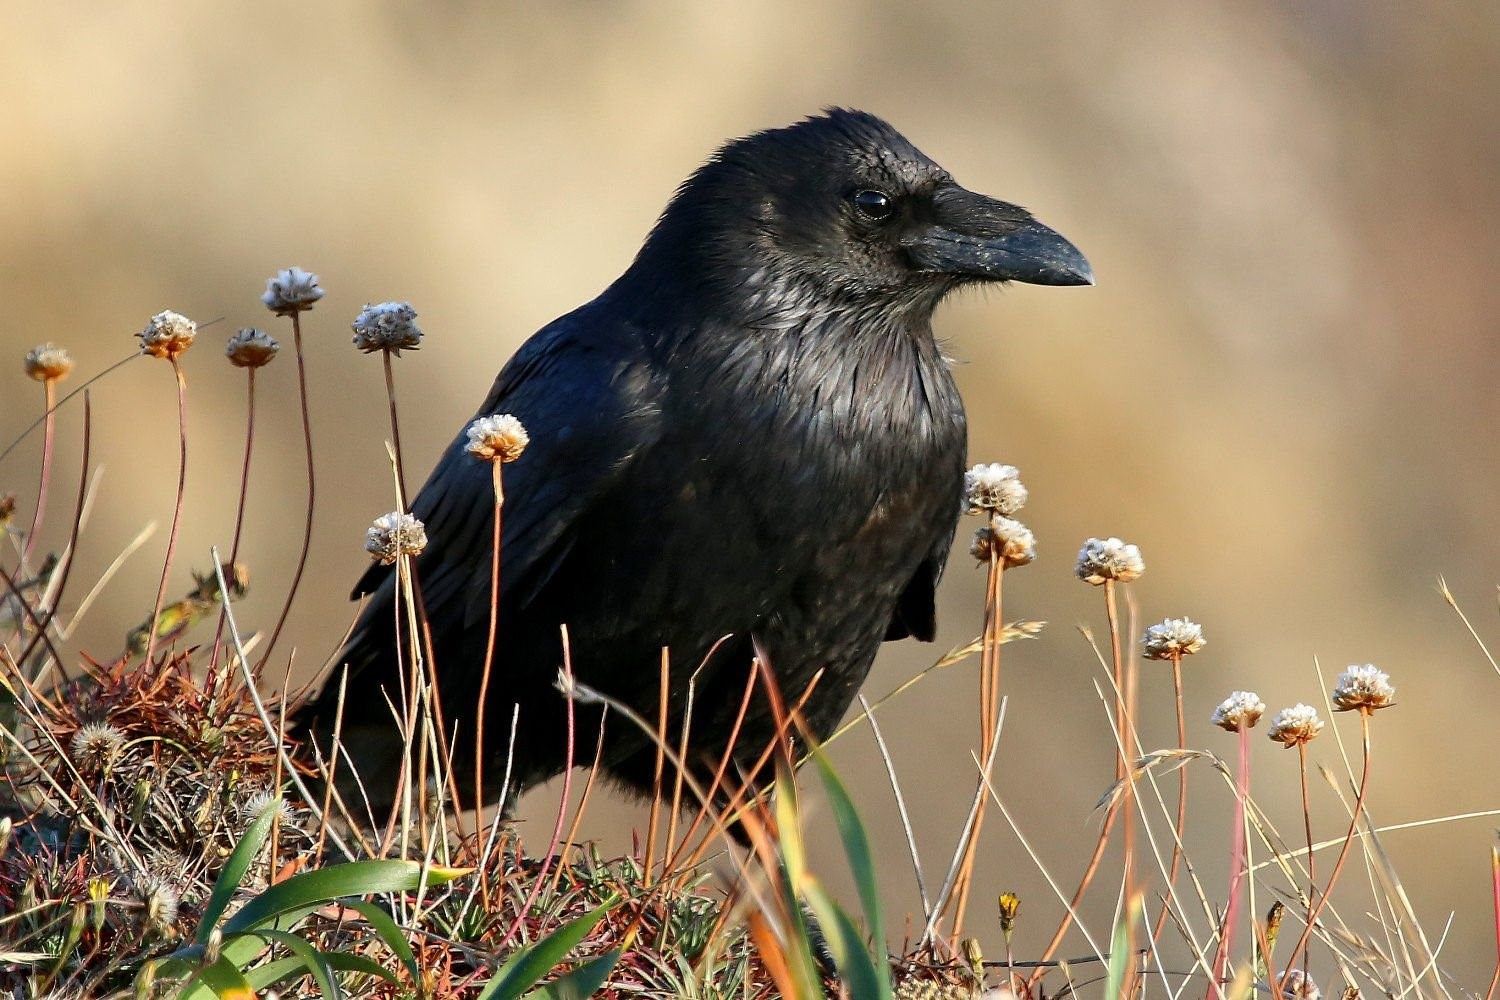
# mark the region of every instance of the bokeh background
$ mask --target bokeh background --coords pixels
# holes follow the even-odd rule
[[[223,361],[219,345],[237,326],[261,324],[290,339],[257,302],[266,276],[293,262],[318,272],[328,293],[306,325],[321,495],[310,569],[284,645],[304,678],[333,651],[352,611],[343,598],[361,566],[364,526],[391,506],[381,365],[352,351],[347,324],[365,301],[406,297],[418,307],[428,341],[397,364],[408,461],[418,475],[471,413],[498,367],[534,328],[595,294],[624,267],[672,189],[720,140],[841,103],[883,114],[969,186],[1029,206],[1086,250],[1100,279],[1094,290],[1017,288],[955,299],[937,317],[972,414],[971,456],[1022,468],[1042,558],[1007,579],[1007,612],[1052,623],[1039,639],[1006,648],[1003,680],[1010,699],[998,785],[1061,882],[1073,884],[1094,832],[1090,810],[1109,779],[1111,750],[1093,656],[1074,626],[1103,630],[1101,594],[1071,578],[1073,552],[1087,535],[1117,534],[1143,547],[1149,571],[1134,589],[1144,622],[1186,613],[1205,624],[1210,645],[1188,665],[1192,741],[1227,755],[1233,740],[1206,724],[1210,708],[1232,688],[1256,689],[1272,707],[1319,698],[1319,674],[1369,660],[1392,672],[1401,706],[1378,718],[1372,815],[1383,824],[1500,807],[1500,681],[1435,590],[1441,573],[1489,639],[1497,640],[1500,251],[1500,23],[1491,4],[1302,3],[714,3],[6,5],[0,12],[0,358],[0,439],[9,442],[37,415],[40,391],[20,373],[22,352],[49,338],[69,346],[87,375],[128,354],[147,316],[167,306],[213,324],[187,359],[192,426],[187,509],[173,596],[229,537],[243,428],[243,375]],[[112,656],[153,599],[176,477],[175,411],[167,367],[143,359],[96,385],[95,452],[106,469],[76,578],[92,580],[146,521],[161,527],[109,588],[80,633],[79,650]],[[938,880],[972,793],[974,664],[933,675],[883,715],[931,879]],[[1418,912],[1434,932],[1454,913],[1444,961],[1473,988],[1493,965],[1487,886],[1494,817],[1393,834],[1386,841]],[[304,491],[292,360],[266,369],[246,545],[254,583],[242,620],[268,628],[295,562]],[[1003,823],[990,816],[975,923],[992,954],[1000,952],[992,899],[1003,888],[1025,898],[1017,957],[1041,950],[1059,908]],[[884,887],[897,916],[916,907],[895,810],[870,738],[860,731],[834,748],[885,858]],[[1187,841],[1209,885],[1220,886],[1230,796],[1207,770],[1193,774],[1197,819]],[[983,578],[960,548],[942,588],[942,649],[977,632]],[[1255,781],[1284,829],[1296,829],[1294,761],[1258,740]],[[49,540],[58,545],[76,480],[80,411],[64,413]],[[1168,674],[1146,665],[1142,727],[1151,746],[1172,740]],[[865,690],[880,695],[941,652],[907,642],[886,648]],[[0,490],[32,497],[39,443],[33,437],[0,464]],[[621,801],[591,815],[590,832],[622,848],[644,810]],[[1316,803],[1319,836],[1341,834],[1341,809],[1324,787]],[[1105,879],[1086,913],[1102,937],[1114,892]],[[548,826],[556,792],[543,789],[522,812]],[[1344,914],[1365,929],[1354,867]],[[818,861],[837,879],[837,850],[825,842]],[[1341,773],[1332,739],[1313,755]]]

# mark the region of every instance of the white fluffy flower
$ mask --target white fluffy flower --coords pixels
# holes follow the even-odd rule
[[[75,366],[70,353],[64,348],[49,342],[35,347],[24,356],[24,368],[27,375],[34,380],[46,382],[66,378]]]
[[[521,421],[511,414],[500,414],[477,418],[468,426],[466,451],[472,456],[482,461],[508,463],[519,458],[529,442],[529,436]]]
[[[1185,618],[1178,619],[1169,618],[1147,628],[1142,639],[1145,657],[1149,659],[1164,660],[1195,653],[1205,646],[1202,626]]]
[[[380,350],[389,351],[398,355],[402,349],[418,350],[423,334],[415,321],[417,313],[408,302],[392,301],[375,304],[367,304],[352,324],[354,345],[360,350],[368,353]]]
[[[1003,567],[1007,569],[1028,564],[1035,560],[1036,545],[1033,533],[1022,522],[1006,517],[996,517],[992,525],[984,525],[977,529],[971,544],[970,553],[979,562],[988,563],[993,555],[997,555]]]
[[[1271,740],[1278,742],[1289,748],[1307,743],[1316,738],[1325,724],[1319,717],[1315,708],[1302,703],[1280,710],[1272,719],[1268,735]]]
[[[1357,710],[1367,712],[1388,707],[1394,704],[1395,689],[1389,682],[1389,675],[1371,664],[1349,666],[1338,678],[1331,698],[1337,711]]]
[[[294,266],[279,271],[268,280],[266,289],[261,298],[266,307],[279,316],[289,315],[310,309],[324,294],[317,276],[299,267]]]
[[[253,328],[245,328],[240,330],[228,340],[225,351],[226,356],[233,365],[245,368],[258,368],[270,362],[276,355],[280,348],[279,342],[264,331]]]
[[[1028,499],[1028,491],[1020,480],[1018,470],[1013,466],[996,463],[975,464],[964,475],[964,499],[969,514],[992,513],[1007,517],[1012,516],[1022,508]]]
[[[1075,572],[1079,579],[1093,585],[1101,585],[1107,581],[1130,582],[1141,576],[1146,571],[1139,548],[1132,544],[1126,544],[1120,538],[1111,537],[1106,539],[1089,538],[1079,552]]]
[[[70,745],[75,762],[84,769],[96,769],[108,766],[119,753],[127,741],[123,732],[109,723],[91,722],[82,725],[73,734]]]
[[[427,544],[424,524],[410,513],[391,512],[376,519],[367,531],[365,548],[378,562],[389,565],[396,562],[400,555],[413,556],[419,555]]]
[[[197,323],[176,312],[166,310],[153,316],[141,333],[137,334],[141,342],[142,353],[165,359],[174,359],[192,346],[197,332]]]
[[[1231,732],[1236,732],[1254,727],[1264,713],[1266,706],[1255,693],[1244,691],[1233,691],[1214,711],[1211,718],[1213,724]]]
[[[1302,970],[1294,969],[1287,972],[1283,981],[1282,997],[1286,1000],[1321,1000],[1321,991],[1311,977]]]

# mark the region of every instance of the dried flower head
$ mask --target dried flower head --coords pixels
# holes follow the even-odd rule
[[[295,811],[283,796],[270,789],[261,789],[253,792],[238,805],[237,811],[239,820],[247,826],[269,809],[274,810],[277,816],[276,824],[283,827],[293,825],[296,818]]]
[[[1137,546],[1125,543],[1118,538],[1111,537],[1106,539],[1089,538],[1079,552],[1075,572],[1079,579],[1093,585],[1100,585],[1108,581],[1129,582],[1139,578],[1145,570],[1143,559]]]
[[[75,366],[69,352],[64,348],[49,342],[35,347],[25,355],[24,366],[26,374],[32,379],[44,382],[61,380],[67,377]]]
[[[389,351],[398,355],[402,349],[418,350],[423,335],[415,321],[417,313],[409,303],[393,301],[375,304],[367,304],[352,324],[354,345],[360,350],[368,353],[380,350]]]
[[[137,874],[131,881],[131,894],[141,908],[142,923],[146,930],[158,933],[169,931],[176,922],[181,900],[180,890],[169,877],[156,872],[146,871]]]
[[[263,366],[273,360],[280,348],[279,342],[262,330],[254,328],[242,328],[228,340],[225,353],[230,362],[237,367],[254,369]]]
[[[964,499],[969,514],[993,513],[1008,517],[1018,512],[1028,500],[1028,491],[1019,478],[1019,472],[1015,467],[996,463],[975,465],[964,474]]]
[[[1358,710],[1366,713],[1394,705],[1395,688],[1389,683],[1389,675],[1372,664],[1350,666],[1339,675],[1332,696],[1336,711]]]
[[[316,275],[294,266],[279,271],[268,280],[266,289],[261,298],[266,307],[280,317],[308,310],[325,295]]]
[[[1319,717],[1315,708],[1301,702],[1291,707],[1280,710],[1272,719],[1268,735],[1270,739],[1290,748],[1305,744],[1316,738],[1325,724]]]
[[[476,418],[467,429],[468,444],[465,449],[469,454],[482,461],[508,463],[520,457],[529,442],[529,436],[520,420],[511,414],[501,414]]]
[[[115,726],[102,722],[89,722],[79,727],[72,736],[70,746],[75,763],[82,769],[93,770],[102,769],[112,763],[127,741],[125,734]]]
[[[142,353],[158,358],[175,359],[192,346],[197,332],[197,324],[189,318],[170,310],[165,310],[153,316],[141,333],[137,334],[141,342]]]
[[[1214,710],[1211,719],[1213,724],[1231,732],[1236,732],[1255,727],[1267,707],[1254,692],[1235,691]]]
[[[1008,569],[1032,563],[1036,557],[1035,539],[1032,531],[1019,521],[1006,517],[995,517],[992,524],[983,525],[976,530],[969,552],[979,562],[988,563],[994,555],[999,558],[1002,568]]]
[[[376,519],[367,531],[365,549],[380,563],[389,565],[396,562],[400,555],[413,556],[419,555],[428,543],[423,523],[410,513],[391,512]]]
[[[1302,970],[1298,969],[1292,969],[1285,973],[1282,983],[1282,997],[1286,1000],[1320,1000],[1321,992],[1311,977]]]
[[[1198,652],[1205,644],[1202,626],[1185,618],[1178,619],[1169,618],[1147,628],[1142,639],[1145,658],[1157,660],[1165,660]]]

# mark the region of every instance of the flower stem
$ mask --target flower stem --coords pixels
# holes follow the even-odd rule
[[[1239,756],[1235,794],[1235,804],[1226,906],[1214,959],[1207,997],[1223,993],[1224,971],[1240,908],[1240,886],[1244,876],[1246,846],[1245,823],[1250,781],[1249,748],[1249,725],[1241,725],[1238,730],[1239,744]]]
[[[1371,766],[1371,745],[1369,725],[1371,710],[1360,709],[1363,760],[1360,779],[1351,813],[1350,824],[1327,883],[1316,900],[1309,899],[1309,911],[1303,931],[1290,953],[1293,957],[1300,951],[1310,948],[1310,940],[1318,917],[1327,902],[1340,875],[1356,833],[1362,812]],[[1284,992],[1287,986],[1287,976],[1291,972],[1289,967],[1278,986],[1278,992]]]
[[[310,413],[304,353],[300,325],[300,314],[294,311],[291,316],[297,365],[300,404],[306,464],[307,497],[303,539],[295,572],[279,617],[260,660],[261,666],[268,662],[285,625],[305,570],[310,547],[316,496],[314,455],[310,425]]]
[[[237,565],[247,500],[254,435],[255,413],[255,367],[246,368],[247,378],[247,427],[240,487],[229,563],[230,573],[234,572]],[[222,646],[222,635],[227,615],[225,610],[221,610],[211,651],[209,673],[214,693],[218,694],[217,666]],[[221,599],[227,602],[229,595],[221,595]]]
[[[23,574],[37,541],[43,523],[53,456],[55,431],[56,379],[49,378],[44,381],[45,419],[41,468],[35,508],[31,524],[27,533],[22,553],[21,564]]]
[[[1166,898],[1152,931],[1152,940],[1159,938],[1170,910],[1170,891],[1179,873],[1183,852],[1183,839],[1187,815],[1188,777],[1186,767],[1178,767],[1179,790],[1176,814],[1176,830],[1169,868]],[[1186,733],[1182,673],[1182,653],[1174,650],[1171,656],[1176,710],[1178,745],[1178,751],[1186,751]]]
[[[176,497],[164,563],[149,629],[144,662],[149,666],[152,660],[157,633],[179,532],[181,515],[184,504],[187,456],[186,380],[178,358],[172,356],[170,360],[177,385],[179,436],[179,467]]]

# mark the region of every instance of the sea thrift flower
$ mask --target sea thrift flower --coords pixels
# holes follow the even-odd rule
[[[280,348],[279,342],[262,330],[251,328],[245,328],[240,330],[227,341],[225,354],[233,365],[244,368],[258,368],[270,362],[276,355]]]
[[[170,930],[177,920],[180,903],[180,891],[168,878],[153,872],[143,872],[132,879],[132,894],[142,909],[142,919],[146,929],[160,933]]]
[[[91,722],[83,725],[74,733],[69,745],[77,763],[90,768],[107,766],[119,753],[126,742],[126,737],[119,729],[108,723]]]
[[[34,380],[46,382],[64,379],[68,376],[74,367],[74,363],[68,351],[64,348],[49,342],[35,347],[24,356],[24,368],[27,375]]]
[[[1028,491],[1019,478],[1018,470],[1013,466],[996,463],[975,465],[964,474],[964,501],[970,514],[993,513],[1008,517],[1013,515],[1023,507],[1028,498]]]
[[[1302,970],[1298,969],[1288,970],[1282,981],[1282,997],[1286,1000],[1321,1000],[1321,993],[1313,979]]]
[[[1177,656],[1190,655],[1202,649],[1205,643],[1202,626],[1185,618],[1177,619],[1169,618],[1151,626],[1145,631],[1142,642],[1146,659],[1167,660]]]
[[[409,303],[392,301],[376,304],[367,304],[352,324],[354,345],[360,350],[369,353],[380,350],[389,351],[399,355],[402,349],[418,349],[423,335],[415,321],[417,313]]]
[[[141,341],[142,353],[165,359],[174,359],[191,347],[197,332],[197,323],[176,312],[166,310],[153,316],[141,333],[137,334]]]
[[[1019,567],[1034,561],[1036,553],[1034,536],[1030,529],[1020,522],[1007,517],[996,517],[993,524],[981,526],[975,533],[970,550],[971,555],[980,563],[988,563],[993,554],[997,554],[1003,568]]]
[[[1389,675],[1371,664],[1349,666],[1338,678],[1331,698],[1337,711],[1358,710],[1366,713],[1394,705],[1395,688],[1389,683]]]
[[[400,555],[413,556],[419,555],[427,544],[425,529],[421,521],[409,513],[391,512],[376,519],[367,532],[365,548],[380,563],[389,565],[396,562]]]
[[[1231,732],[1236,732],[1254,727],[1264,713],[1266,706],[1255,693],[1244,691],[1235,691],[1214,710],[1211,719],[1213,724]]]
[[[1291,707],[1282,709],[1272,718],[1270,730],[1268,734],[1269,738],[1289,748],[1308,743],[1317,736],[1325,724],[1318,716],[1315,707],[1299,703]]]
[[[519,458],[529,442],[529,436],[520,420],[509,413],[476,418],[467,429],[468,442],[465,451],[480,461],[509,463]]]
[[[1106,539],[1089,538],[1079,552],[1075,572],[1080,580],[1093,585],[1101,585],[1107,581],[1130,582],[1141,576],[1146,569],[1138,546],[1124,543],[1120,538],[1111,537]]]
[[[268,280],[266,289],[261,298],[266,307],[280,317],[308,310],[325,295],[316,275],[294,266],[281,270]]]
[[[250,794],[238,807],[239,819],[248,826],[270,808],[277,813],[276,825],[281,826],[291,826],[295,818],[295,812],[282,796],[269,789],[261,789]]]

